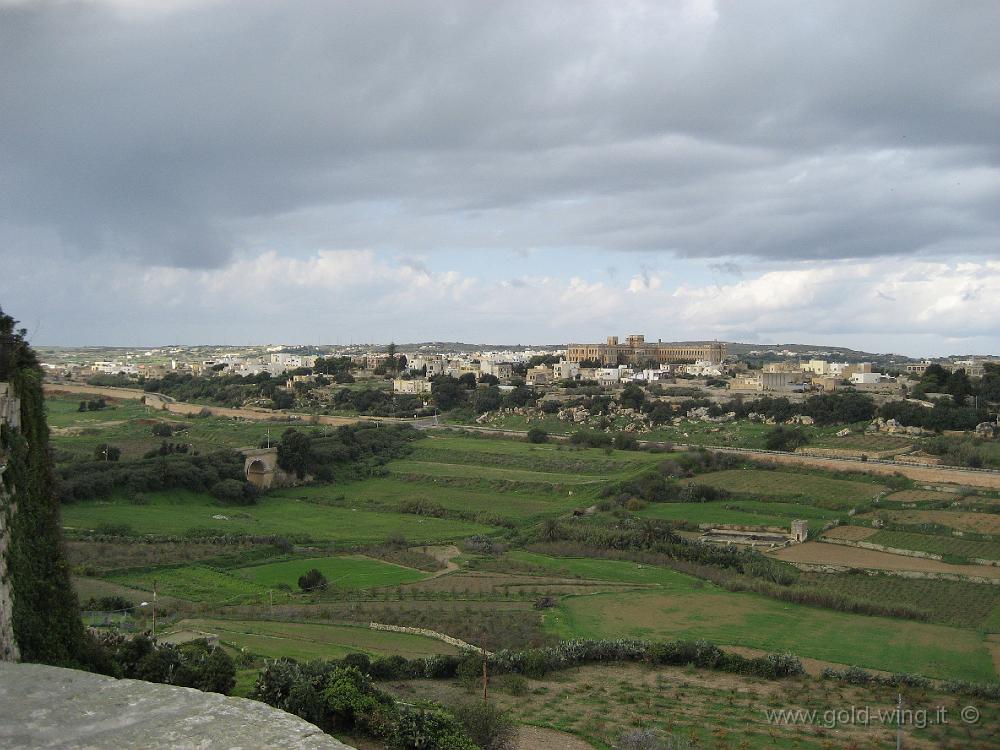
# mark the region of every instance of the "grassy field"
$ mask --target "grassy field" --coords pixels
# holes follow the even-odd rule
[[[804,503],[743,500],[727,500],[704,503],[654,503],[639,512],[639,516],[664,520],[683,521],[700,524],[762,525],[787,527],[792,519],[804,519],[810,521],[810,526],[816,528],[844,513],[815,507]]]
[[[874,433],[853,433],[842,438],[835,435],[826,435],[809,444],[809,446],[836,449],[877,452],[898,449],[913,445],[915,441],[912,437],[907,438],[893,435]]]
[[[477,465],[469,463],[453,463],[407,460],[392,461],[389,467],[391,472],[398,475],[417,475],[431,477],[455,477],[516,482],[528,482],[558,486],[601,483],[606,481],[600,477],[574,474],[565,474],[547,471],[545,472]]]
[[[808,502],[834,509],[848,509],[858,504],[872,500],[885,487],[868,481],[837,479],[806,473],[752,469],[735,469],[697,476],[695,481],[739,493],[757,495],[763,497],[779,497],[800,496]]]
[[[840,595],[848,599],[879,602],[891,606],[903,606],[928,613],[932,621],[964,628],[996,632],[998,628],[993,622],[1000,613],[1000,586],[958,581],[912,578],[884,575],[805,573],[800,578],[800,584],[809,588]]]
[[[219,634],[221,641],[259,656],[270,658],[283,657],[306,661],[316,659],[337,659],[353,652],[363,652],[373,656],[378,655],[400,654],[410,659],[438,654],[451,654],[459,652],[455,647],[438,640],[419,635],[371,630],[362,626],[336,625],[256,620],[202,619],[183,619],[176,624],[176,629],[191,628]]]
[[[873,721],[823,725],[827,713],[851,705],[891,711],[897,699],[896,689],[842,686],[807,675],[775,682],[688,668],[625,665],[621,666],[584,666],[525,683],[499,676],[490,695],[499,706],[511,712],[519,721],[580,736],[597,748],[612,748],[622,734],[639,729],[653,730],[673,739],[656,747],[725,750],[827,750],[895,747],[895,727]],[[929,717],[941,705],[952,721],[905,728],[904,747],[959,750],[995,747],[996,704],[981,705],[982,717],[976,725],[966,725],[957,719],[968,698],[902,689],[903,700],[908,707],[926,710]],[[453,705],[476,699],[476,687],[445,680],[416,680],[382,685],[407,702],[426,697]],[[817,723],[769,723],[765,709],[815,710]],[[559,744],[558,734],[551,744],[525,744],[521,747],[577,747]]]
[[[80,503],[64,506],[62,516],[64,525],[73,530],[92,530],[106,524],[127,524],[138,534],[183,535],[192,528],[209,529],[215,534],[282,535],[319,541],[345,543],[367,543],[384,541],[389,535],[400,533],[413,543],[429,543],[452,540],[490,531],[490,527],[463,521],[357,510],[345,507],[331,507],[280,496],[264,496],[254,506],[222,507],[211,496],[180,490],[148,494],[149,504],[137,507],[124,500]]]
[[[949,536],[882,530],[865,540],[869,542],[895,548],[906,549],[956,557],[1000,560],[1000,542],[970,540]]]
[[[391,510],[402,502],[418,501],[437,504],[448,510],[473,513],[485,511],[516,521],[524,521],[568,511],[578,505],[577,499],[581,493],[567,490],[559,495],[549,492],[510,491],[501,493],[494,489],[474,487],[453,487],[416,479],[396,477],[378,477],[346,484],[293,488],[277,491],[271,494],[276,497],[304,499],[354,508]]]
[[[299,577],[311,569],[318,569],[334,588],[351,590],[378,588],[423,580],[428,574],[408,568],[364,557],[354,556],[339,556],[319,558],[305,558],[235,569],[233,573],[260,586],[272,588],[283,584],[295,589]]]
[[[290,426],[308,432],[322,432],[324,428],[304,424],[284,422],[254,422],[214,416],[186,418],[150,409],[135,400],[108,401],[109,407],[95,412],[78,412],[78,405],[85,397],[68,398],[51,396],[46,399],[48,422],[53,429],[50,441],[55,448],[79,458],[91,458],[97,446],[109,443],[122,449],[122,460],[141,458],[144,453],[159,446],[164,439],[151,434],[155,422],[164,422],[179,430],[167,441],[187,443],[200,452],[259,445],[269,434],[273,443]]]
[[[267,595],[267,587],[248,580],[200,565],[186,565],[173,568],[163,568],[153,571],[114,573],[105,579],[130,588],[153,592],[154,583],[158,594],[191,601],[234,604],[263,600]]]
[[[732,593],[704,581],[663,568],[650,573],[629,562],[602,560],[570,560],[550,558],[552,571],[586,571],[589,578],[631,581],[639,574],[656,583],[658,590],[568,597],[544,617],[547,627],[560,637],[634,637],[662,640],[681,638],[704,638],[725,644],[796,653],[801,656],[883,670],[914,672],[936,677],[981,680],[997,679],[983,636],[972,631],[940,625],[843,613],[781,602],[750,593]],[[531,558],[534,565],[545,564],[544,555]]]

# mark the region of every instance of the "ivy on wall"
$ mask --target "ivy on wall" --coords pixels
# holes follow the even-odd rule
[[[10,538],[7,553],[8,577],[12,595],[13,632],[23,660],[76,667],[85,659],[86,639],[70,577],[62,540],[58,499],[49,448],[48,429],[45,419],[41,369],[33,352],[24,340],[24,332],[15,330],[16,320],[0,311],[0,338],[6,341],[5,376],[20,401],[21,426],[19,431],[4,428],[0,437],[0,449],[7,455],[7,467],[3,477],[6,493],[1,510],[7,517]]]

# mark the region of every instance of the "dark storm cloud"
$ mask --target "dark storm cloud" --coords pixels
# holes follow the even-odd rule
[[[103,254],[180,267],[219,267],[245,246],[269,246],[293,253],[325,247],[372,247],[404,252],[446,248],[587,247],[612,250],[661,250],[691,257],[840,258],[927,252],[938,256],[997,252],[1000,199],[1000,55],[996,42],[1000,5],[993,2],[677,3],[457,3],[205,2],[149,12],[140,3],[0,2],[0,226],[56,230],[66,251],[83,256]]]

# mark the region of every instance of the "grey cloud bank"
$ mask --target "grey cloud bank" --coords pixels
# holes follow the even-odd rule
[[[458,305],[462,291],[444,281],[451,272],[478,289],[492,289],[500,279],[531,277],[538,252],[605,254],[604,262],[569,268],[547,288],[553,308],[562,293],[586,287],[616,299],[706,285],[706,274],[657,286],[648,272],[650,253],[682,272],[710,265],[737,289],[784,265],[821,272],[834,260],[924,271],[932,264],[982,264],[1000,256],[1000,53],[995,38],[1000,6],[993,2],[643,3],[15,2],[0,2],[0,252],[10,270],[0,282],[0,300],[21,318],[45,317],[47,334],[57,340],[59,300],[42,299],[63,284],[100,319],[110,293],[135,305],[131,325],[157,329],[157,312],[183,296],[186,314],[212,314],[215,298],[193,298],[164,279],[223,279],[238,290],[250,285],[234,268],[260,264],[294,274],[325,251],[362,250],[362,264],[408,273],[399,284],[443,284],[445,298]],[[949,311],[982,346],[1000,346],[977,322],[1000,291],[993,271],[979,273],[979,291],[962,291]],[[343,298],[343,313],[325,312],[324,327],[356,325],[349,301],[371,298],[351,279],[334,288]],[[255,320],[230,308],[209,330],[245,339]],[[844,310],[839,333],[885,335],[863,310]],[[440,249],[483,258],[477,273],[435,264]],[[298,305],[274,298],[270,324],[300,326]],[[484,315],[478,340],[499,339],[508,325]],[[110,320],[86,334],[90,340],[122,333],[122,323]],[[671,307],[653,324],[698,326]],[[572,294],[613,319],[626,309]],[[947,332],[926,321],[933,347],[945,347]],[[843,297],[851,285],[839,264],[831,282]],[[708,319],[704,327],[725,332],[747,322]],[[548,328],[555,340],[572,337],[568,322]],[[389,315],[371,337],[393,337]],[[447,325],[450,318],[427,312],[427,327]],[[621,269],[620,279],[608,280],[607,266]]]

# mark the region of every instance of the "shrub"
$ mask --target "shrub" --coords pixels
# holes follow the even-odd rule
[[[548,433],[544,430],[538,427],[531,427],[527,433],[527,441],[530,443],[539,444],[547,442],[548,438]]]
[[[612,441],[614,448],[621,450],[634,451],[639,449],[639,442],[637,437],[633,434],[623,432],[615,434]]]
[[[455,711],[455,716],[462,725],[470,739],[483,750],[514,750],[516,743],[516,725],[509,715],[493,704],[482,702],[472,702],[459,706]]]
[[[455,717],[436,704],[425,702],[419,702],[411,705],[400,703],[398,716],[390,741],[393,746],[405,750],[476,750],[476,745],[465,733],[463,727]]]
[[[303,575],[298,578],[298,584],[301,590],[305,592],[309,592],[326,589],[328,585],[327,579],[318,569],[312,568]]]

